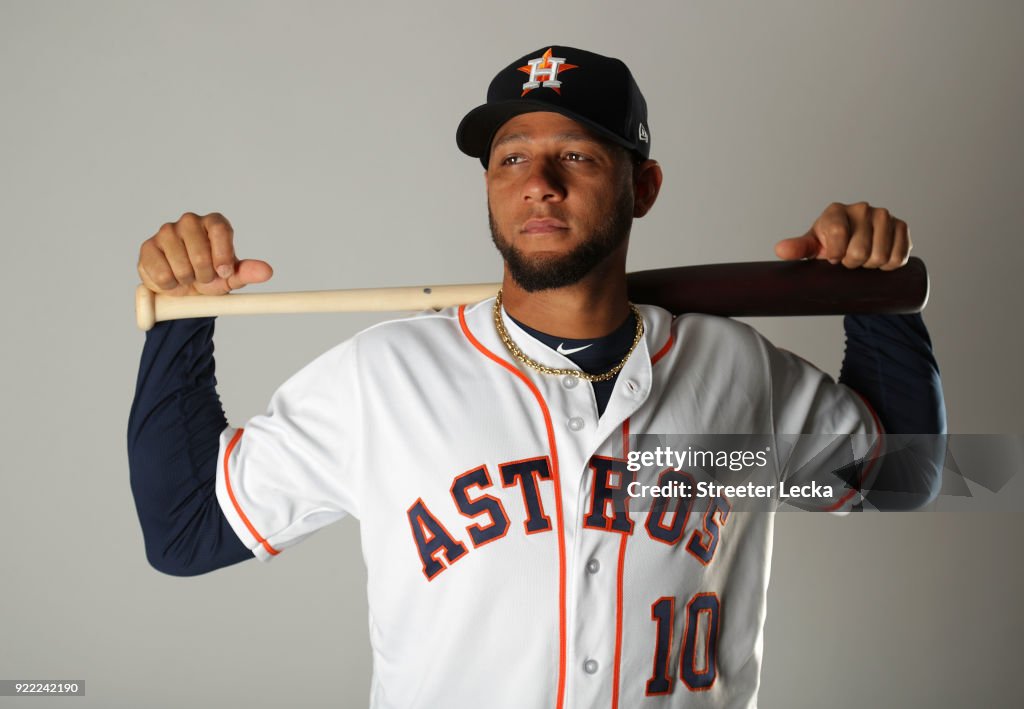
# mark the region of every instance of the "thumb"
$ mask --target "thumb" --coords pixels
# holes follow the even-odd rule
[[[778,257],[785,260],[793,260],[824,257],[823,245],[813,231],[809,232],[802,236],[783,239],[775,245],[775,252]]]
[[[261,260],[249,259],[244,259],[235,263],[234,271],[227,279],[227,285],[230,290],[235,290],[253,283],[261,283],[270,279],[273,274],[273,270],[269,263]]]

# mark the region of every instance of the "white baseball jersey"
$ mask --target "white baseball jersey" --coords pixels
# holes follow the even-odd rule
[[[346,514],[359,518],[366,566],[373,665],[371,707],[405,708],[753,707],[757,699],[774,514],[740,511],[727,494],[643,504],[621,493],[632,477],[625,464],[631,433],[855,433],[870,441],[880,437],[873,415],[857,395],[798,358],[775,348],[745,324],[699,314],[675,318],[660,308],[641,306],[646,333],[620,373],[605,411],[600,418],[591,385],[574,377],[549,376],[517,364],[496,334],[491,301],[376,325],[321,356],[285,383],[274,395],[267,413],[223,434],[216,494],[238,536],[264,561]],[[781,482],[807,475],[809,452],[780,440],[770,452]],[[572,368],[572,362],[531,337],[505,315],[507,330],[528,357],[550,366]],[[819,505],[838,510],[853,499],[841,489]],[[873,441],[858,456],[875,456]]]

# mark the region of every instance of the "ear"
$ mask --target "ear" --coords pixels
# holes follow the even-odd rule
[[[663,174],[659,164],[655,160],[647,159],[634,168],[634,207],[633,216],[637,218],[644,217],[652,207],[658,196],[662,182]]]

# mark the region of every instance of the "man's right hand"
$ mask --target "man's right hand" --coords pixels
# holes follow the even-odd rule
[[[263,260],[237,260],[233,246],[233,230],[226,217],[216,212],[201,216],[186,211],[175,223],[165,223],[155,235],[144,241],[140,249],[138,272],[144,285],[157,294],[177,296],[192,295],[222,295],[251,283],[259,283],[269,280],[273,273],[271,266]]]

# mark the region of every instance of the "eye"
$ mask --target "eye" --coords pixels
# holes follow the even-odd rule
[[[572,151],[565,153],[563,159],[569,162],[582,162],[589,161],[589,157],[581,153]]]
[[[502,159],[500,165],[513,165],[520,164],[523,160],[523,156],[516,154],[511,154]]]

